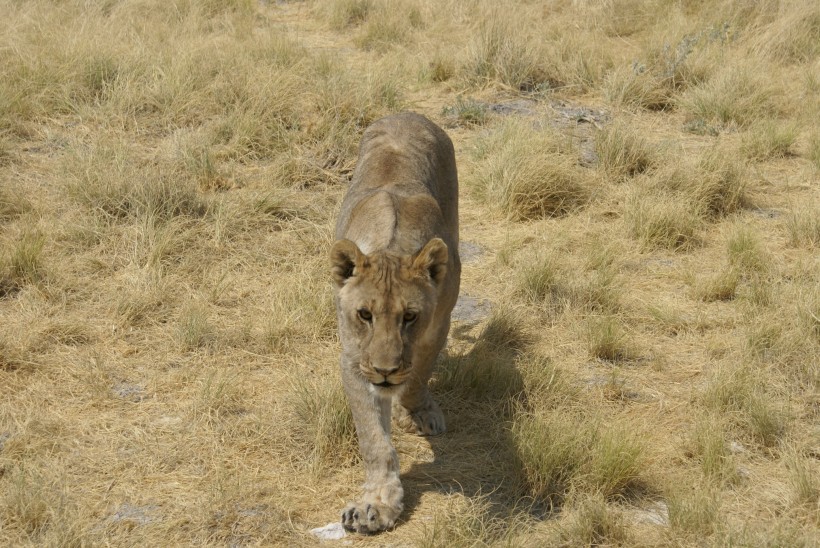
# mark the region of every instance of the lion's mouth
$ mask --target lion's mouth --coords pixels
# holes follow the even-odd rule
[[[370,381],[372,385],[378,388],[385,389],[396,388],[402,386],[405,379],[400,377],[401,378],[394,378],[390,379],[385,377],[384,376],[382,382],[377,382],[374,380]]]

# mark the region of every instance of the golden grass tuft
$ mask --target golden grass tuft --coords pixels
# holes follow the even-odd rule
[[[703,394],[703,403],[707,408],[732,415],[734,422],[748,434],[752,440],[766,447],[773,447],[786,432],[790,420],[782,404],[777,403],[755,376],[751,368],[747,366],[734,369],[721,369],[716,372]],[[758,340],[751,344],[767,344]]]
[[[598,420],[587,418],[582,415],[569,412],[558,413],[554,411],[548,412],[535,411],[531,412],[519,411],[514,418],[512,428],[512,440],[516,447],[522,470],[521,484],[526,493],[537,501],[545,503],[551,508],[561,505],[570,492],[596,493],[608,499],[623,496],[640,483],[643,463],[643,447],[627,429],[616,426],[603,426]]]
[[[614,104],[621,106],[654,110],[665,110],[672,105],[673,90],[666,86],[662,79],[645,70],[641,70],[636,67],[619,67],[608,74],[605,81],[604,88],[607,99]]]
[[[5,186],[0,187],[0,223],[13,220],[32,210],[32,205],[20,188],[12,189]]]
[[[496,205],[502,213],[514,220],[528,220],[563,215],[577,210],[587,202],[590,192],[581,172],[561,139],[549,130],[538,130],[518,121],[504,125],[498,133],[489,137],[481,146],[484,155],[472,182],[477,194],[485,201]]]
[[[476,344],[469,353],[447,357],[443,362],[436,376],[436,386],[437,390],[474,401],[489,401],[508,406],[523,392],[525,387],[521,373],[518,369],[518,354],[528,345],[529,336],[513,310],[500,309],[493,312],[478,336]]]
[[[717,216],[729,214],[747,206],[749,200],[747,196],[748,176],[744,165],[725,150],[715,148],[703,155],[699,161],[696,179],[690,191],[692,198],[699,207],[702,214],[709,216]]]
[[[776,113],[777,95],[776,88],[766,79],[756,67],[737,65],[715,73],[712,77],[702,84],[692,87],[681,96],[678,102],[680,108],[686,112],[690,119],[716,123],[724,127],[747,127],[759,119]]]
[[[792,504],[799,507],[804,507],[810,511],[816,510],[820,504],[820,485],[814,464],[807,458],[802,455],[798,451],[792,450],[787,455],[785,460],[789,473],[789,481],[792,492]]]
[[[737,269],[732,268],[728,268],[716,274],[697,281],[693,288],[693,293],[696,298],[705,302],[726,301],[730,301],[736,297],[740,280],[740,275]]]
[[[560,416],[553,413],[544,415],[524,414],[515,417],[512,429],[512,438],[522,464],[522,482],[527,493],[537,500],[546,500],[550,506],[560,505],[569,489],[573,479],[578,473],[585,448],[588,441],[583,433],[573,424],[571,416]]]
[[[621,323],[614,317],[607,316],[591,319],[588,326],[588,338],[589,352],[592,357],[611,362],[627,361],[637,358],[639,354],[637,349]]]
[[[562,528],[560,532],[560,546],[628,546],[635,543],[624,520],[618,511],[607,505],[606,500],[599,495],[589,497],[580,502],[568,527]]]
[[[458,493],[447,495],[441,512],[433,516],[431,524],[426,524],[419,538],[415,539],[414,546],[421,548],[433,548],[441,546],[469,547],[508,543],[512,541],[508,534],[516,518],[504,518],[494,515],[492,505],[486,495],[467,497]]]
[[[25,231],[13,242],[9,242],[6,249],[0,249],[0,297],[9,295],[19,290],[26,285],[32,284],[45,280],[46,270],[42,256],[45,243],[45,235],[37,231]]]
[[[820,170],[820,134],[815,134],[810,137],[808,147],[808,152],[807,156],[810,161],[817,170]]]
[[[640,242],[644,249],[658,248],[685,251],[697,246],[699,240],[698,236],[700,225],[700,220],[696,212],[697,208],[686,198],[667,193],[657,193],[638,188],[629,195],[625,207],[625,220],[629,233]]]
[[[820,290],[814,288],[801,295],[798,299],[797,323],[802,332],[808,339],[820,344]]]
[[[328,12],[328,17],[332,27],[340,30],[364,22],[375,8],[376,4],[373,0],[336,0],[327,4],[325,8]]]
[[[150,218],[165,221],[178,216],[201,217],[207,210],[207,200],[199,194],[194,180],[177,179],[138,158],[136,150],[123,143],[104,143],[100,142],[66,159],[67,190],[70,196],[86,207],[113,220],[141,218]]]
[[[790,10],[781,12],[768,28],[756,35],[752,42],[752,47],[758,52],[775,61],[790,63],[796,63],[810,61],[820,55],[820,8],[812,2],[803,0],[793,3]]]
[[[729,448],[729,442],[724,426],[718,417],[706,415],[697,423],[691,437],[693,456],[699,460],[700,467],[704,476],[722,483],[732,483],[738,480],[738,475],[735,460]]]
[[[491,12],[481,23],[469,45],[468,53],[461,70],[466,80],[479,85],[497,81],[516,90],[533,90],[549,81],[540,53],[526,37],[522,36],[516,25],[516,20],[498,12]]]
[[[739,225],[733,231],[727,243],[728,256],[730,265],[747,274],[764,274],[770,270],[771,266],[771,260],[762,243],[759,234],[743,225]]]
[[[570,296],[570,289],[566,280],[566,275],[553,255],[548,255],[543,258],[523,266],[520,272],[515,292],[525,301],[547,309],[557,310],[566,305]]]
[[[599,164],[606,174],[616,182],[621,182],[626,179],[647,171],[655,164],[658,153],[638,132],[623,124],[616,123],[607,127],[596,135],[596,150],[598,154]]]
[[[343,464],[350,464],[358,459],[355,427],[347,400],[339,382],[334,378],[297,380],[289,397],[289,405],[292,415],[292,437],[309,456],[304,461],[317,472]]]
[[[695,538],[702,538],[714,533],[720,505],[717,492],[707,484],[697,484],[683,487],[675,487],[672,495],[668,500],[669,521],[672,528],[685,535]]]
[[[455,104],[451,106],[446,106],[441,113],[453,117],[461,124],[471,126],[479,126],[488,123],[488,114],[486,105],[471,99],[465,99],[459,96],[456,100]]]
[[[813,248],[820,247],[820,220],[816,214],[816,204],[812,203],[807,203],[800,204],[794,203],[791,207],[786,216],[785,227],[789,244],[793,247],[806,247]]]
[[[367,50],[375,50],[383,53],[393,46],[404,44],[410,41],[414,30],[424,25],[421,13],[417,7],[403,2],[383,2],[367,13],[361,32],[355,39],[356,44],[360,47]]]
[[[786,157],[793,154],[793,147],[798,135],[798,128],[793,125],[779,125],[771,121],[756,123],[751,126],[743,140],[742,149],[747,157],[754,160],[763,160]]]

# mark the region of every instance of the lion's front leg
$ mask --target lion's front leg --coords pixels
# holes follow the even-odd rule
[[[391,398],[380,397],[356,371],[342,366],[342,374],[344,385],[356,427],[360,451],[365,467],[365,481],[362,494],[358,500],[347,505],[341,513],[341,522],[346,529],[363,533],[373,533],[392,528],[403,509],[403,489],[400,482],[398,457],[390,439]]]

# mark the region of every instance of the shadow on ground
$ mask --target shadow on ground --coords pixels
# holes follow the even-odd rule
[[[527,336],[512,315],[495,311],[478,337],[471,337],[463,326],[456,326],[452,332],[454,338],[469,344],[468,351],[442,356],[432,389],[447,417],[448,431],[444,435],[428,438],[435,456],[434,462],[415,463],[402,477],[405,493],[405,507],[404,520],[410,520],[425,493],[460,494],[472,499],[481,498],[491,518],[508,518],[524,513],[529,518],[542,519],[549,515],[549,508],[539,507],[523,497],[523,471],[510,428],[514,412],[518,406],[524,405],[524,380],[517,366],[519,356],[529,344]]]

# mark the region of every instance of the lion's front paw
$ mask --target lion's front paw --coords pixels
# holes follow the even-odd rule
[[[411,411],[400,405],[394,405],[394,413],[396,424],[405,431],[426,436],[433,436],[446,432],[446,425],[444,416],[438,405],[431,398],[424,407]]]
[[[345,529],[358,532],[364,534],[370,534],[389,529],[393,527],[397,518],[401,511],[401,507],[395,508],[379,503],[371,503],[358,502],[349,504],[342,512],[341,517],[341,522]]]

